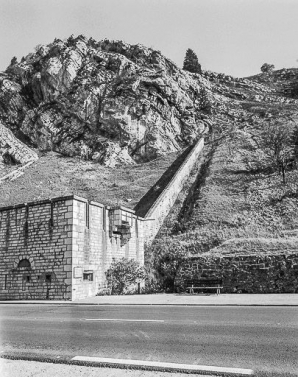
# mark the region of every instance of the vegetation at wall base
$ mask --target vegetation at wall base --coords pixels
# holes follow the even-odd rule
[[[137,293],[138,291],[138,284],[144,282],[145,278],[145,273],[144,269],[138,262],[133,259],[122,258],[118,260],[114,259],[108,269],[105,273],[108,287],[111,289],[111,294],[117,295]]]

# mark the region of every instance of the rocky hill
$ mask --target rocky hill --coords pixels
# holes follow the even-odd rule
[[[19,62],[14,61],[0,77],[0,96],[1,100],[0,119],[16,136],[35,148],[42,151],[53,150],[68,156],[82,155],[87,158],[112,167],[118,164],[132,164],[153,159],[163,154],[179,150],[193,141],[205,129],[200,113],[205,104],[206,96],[205,88],[209,85],[208,80],[184,72],[158,52],[140,45],[132,46],[120,41],[110,41],[106,40],[99,42],[80,36],[70,38],[64,41],[56,40],[50,45],[37,47],[36,52],[28,55]]]
[[[3,157],[0,163],[0,177],[9,174],[21,165],[6,165],[36,160],[17,179],[0,181],[0,206],[73,192],[88,198],[109,204],[115,203],[133,206],[177,156],[200,135],[205,137],[205,160],[200,169],[192,174],[192,182],[171,213],[160,236],[160,242],[168,242],[166,234],[170,234],[170,241],[194,251],[218,253],[236,252],[243,249],[258,251],[287,247],[296,247],[297,211],[298,205],[296,160],[286,165],[286,182],[273,166],[274,158],[264,146],[264,131],[270,126],[282,127],[283,135],[291,133],[298,120],[297,69],[285,69],[246,78],[236,78],[220,73],[204,71],[200,74],[185,72],[158,51],[139,45],[130,45],[121,41],[97,41],[80,36],[64,40],[57,40],[46,46],[37,46],[35,51],[17,62],[14,58],[6,71],[0,74],[0,150]]]

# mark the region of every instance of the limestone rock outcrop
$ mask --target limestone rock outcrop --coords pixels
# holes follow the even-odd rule
[[[76,38],[71,37],[64,41],[58,40],[47,46],[38,46],[35,52],[24,57],[21,62],[12,64],[0,77],[0,97],[2,105],[0,109],[0,119],[16,136],[21,135],[40,150],[53,150],[69,156],[81,155],[109,166],[146,161],[166,153],[179,150],[193,142],[205,130],[201,115],[204,111],[204,99],[207,95],[209,81],[200,76],[188,73],[180,69],[159,52],[141,45],[132,46],[123,42],[105,40],[99,42],[80,36]]]
[[[15,137],[12,132],[0,123],[0,162],[25,164],[29,162],[34,161],[38,159],[38,154],[22,142]]]
[[[167,153],[177,151],[191,144],[202,135],[207,135],[218,128],[220,133],[223,126],[238,123],[253,122],[257,115],[248,108],[254,104],[297,105],[298,101],[295,97],[298,73],[293,69],[273,72],[270,78],[263,74],[248,78],[235,78],[226,74],[203,71],[199,74],[190,73],[181,69],[158,51],[139,45],[131,45],[121,41],[103,40],[98,42],[80,35],[76,38],[72,36],[65,40],[56,39],[48,46],[38,45],[34,53],[30,53],[19,62],[13,61],[5,72],[0,73],[0,121],[18,138],[41,151],[52,150],[68,156],[78,156],[95,161],[107,166],[145,162]],[[290,79],[292,83],[291,90],[288,89]]]

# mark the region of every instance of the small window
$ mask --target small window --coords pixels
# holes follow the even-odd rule
[[[18,268],[26,267],[27,268],[31,268],[31,265],[29,260],[27,259],[24,259],[20,260],[18,264]]]
[[[47,283],[51,283],[52,278],[51,274],[46,274],[45,277],[45,282]]]
[[[26,278],[26,282],[30,282],[31,279],[29,275],[27,275]]]
[[[87,273],[83,273],[83,280],[86,281],[93,281],[93,273],[89,273],[89,272]]]

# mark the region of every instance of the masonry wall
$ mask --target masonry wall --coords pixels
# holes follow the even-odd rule
[[[134,212],[123,207],[113,208],[105,207],[99,203],[90,202],[81,198],[73,200],[73,231],[72,246],[73,252],[72,269],[73,273],[72,284],[72,299],[74,300],[96,295],[101,287],[104,287],[106,279],[105,272],[109,267],[113,259],[119,259],[124,257],[137,260],[142,266],[144,263],[144,254],[142,221],[135,216]]]
[[[144,229],[145,241],[147,244],[153,241],[161,226],[165,218],[174,204],[176,200],[178,195],[182,189],[185,182],[198,158],[201,153],[204,146],[204,139],[200,139],[196,144],[187,157],[168,184],[144,217]]]
[[[223,288],[222,292],[227,293],[298,293],[298,253],[286,255],[266,255],[234,256],[218,258],[192,258],[182,265],[175,280],[176,291],[184,291],[184,280],[194,278],[223,278]]]
[[[72,200],[65,199],[40,202],[0,209],[0,299],[71,299],[72,233],[72,225],[69,219],[72,212]],[[26,267],[17,267],[22,259],[30,266]]]

